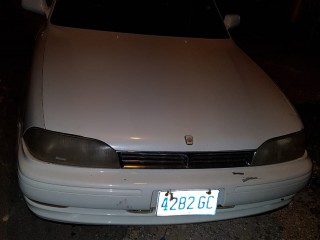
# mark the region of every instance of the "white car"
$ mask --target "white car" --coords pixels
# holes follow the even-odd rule
[[[289,203],[297,192],[305,186],[311,174],[312,165],[305,149],[303,127],[297,113],[279,89],[259,67],[237,47],[230,37],[227,29],[239,23],[238,15],[227,15],[223,20],[213,0],[128,1],[78,0],[56,0],[48,7],[44,0],[23,0],[22,4],[27,9],[46,15],[48,21],[38,35],[31,74],[30,90],[24,120],[21,124],[21,134],[18,157],[18,174],[20,187],[30,210],[42,218],[63,222],[89,224],[172,224],[213,221],[257,214],[279,208]]]

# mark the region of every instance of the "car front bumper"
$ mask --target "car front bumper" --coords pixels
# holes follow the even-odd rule
[[[44,163],[33,158],[21,143],[19,149],[19,169],[18,174],[20,187],[24,195],[29,208],[37,215],[43,218],[63,222],[89,224],[171,224],[213,221],[241,217],[266,212],[283,206],[289,203],[294,195],[305,186],[310,177],[312,169],[311,162],[306,153],[302,158],[285,163],[266,166],[238,168],[204,169],[163,169],[159,170],[105,169],[94,169],[64,166]],[[172,190],[190,190],[194,189],[220,189],[216,216],[184,216],[162,217],[156,216],[156,208],[158,192]]]

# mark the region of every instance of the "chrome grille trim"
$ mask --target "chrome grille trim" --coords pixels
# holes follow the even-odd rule
[[[216,168],[224,168],[241,167],[245,167],[250,165],[253,159],[256,150],[248,150],[246,151],[234,151],[212,152],[133,152],[123,152],[125,151],[118,152],[120,163],[122,168],[131,169],[184,169],[189,168],[193,169]]]

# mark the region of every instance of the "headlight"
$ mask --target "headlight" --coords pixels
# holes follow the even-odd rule
[[[303,131],[302,131],[288,135],[276,138],[269,140],[264,143],[258,148],[254,159],[252,165],[257,166],[273,164],[284,162],[296,159],[303,156],[305,149],[305,140]]]
[[[29,128],[26,132],[23,137],[27,147],[31,154],[37,159],[45,162],[63,165],[96,168],[119,168],[120,166],[118,156],[114,149],[100,141],[88,138],[55,132],[37,128]]]

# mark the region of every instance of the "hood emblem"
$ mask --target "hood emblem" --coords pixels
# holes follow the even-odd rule
[[[185,137],[185,141],[187,145],[193,145],[193,136],[191,135],[186,135]]]

